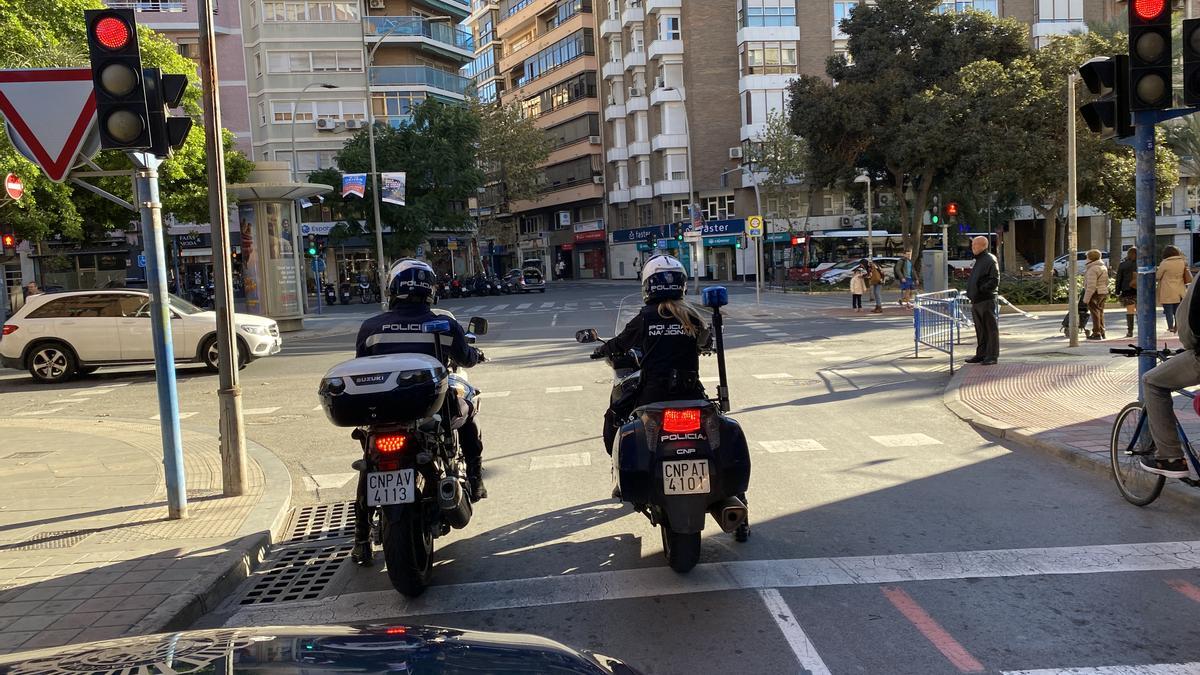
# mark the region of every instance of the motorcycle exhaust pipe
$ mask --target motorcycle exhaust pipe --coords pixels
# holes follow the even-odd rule
[[[439,503],[443,519],[453,528],[460,529],[466,526],[472,517],[473,511],[464,480],[454,477],[448,477],[441,480],[439,484]]]
[[[709,513],[725,533],[732,533],[748,519],[748,506],[736,497],[730,497],[714,504],[709,509]]]

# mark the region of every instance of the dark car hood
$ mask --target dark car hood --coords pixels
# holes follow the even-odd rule
[[[254,627],[179,632],[81,644],[0,656],[0,674],[50,673],[278,673],[287,674],[336,673],[502,673],[627,674],[636,675],[637,671],[610,657],[579,651],[540,636],[467,631],[440,627],[371,624],[352,626]]]

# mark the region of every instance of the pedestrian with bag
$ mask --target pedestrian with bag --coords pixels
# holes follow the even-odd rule
[[[1127,338],[1133,338],[1136,319],[1137,287],[1137,247],[1130,247],[1126,252],[1125,257],[1118,266],[1115,283],[1117,295],[1126,312]]]
[[[866,281],[875,304],[875,306],[870,313],[882,313],[882,290],[883,276],[882,271],[878,265],[872,261],[864,258],[861,262],[861,266],[866,276]]]
[[[1108,268],[1101,259],[1101,252],[1097,249],[1091,249],[1086,253],[1087,260],[1085,271],[1085,289],[1083,298],[1088,307],[1092,323],[1092,331],[1087,340],[1102,340],[1106,339],[1104,319],[1104,310],[1109,296],[1108,283],[1109,276]]]
[[[1178,308],[1186,292],[1187,286],[1192,282],[1192,275],[1179,249],[1172,245],[1168,245],[1163,250],[1162,259],[1156,271],[1157,287],[1157,300],[1163,307],[1168,329],[1171,333],[1178,332],[1175,319]]]

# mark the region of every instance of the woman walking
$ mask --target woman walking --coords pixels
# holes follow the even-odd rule
[[[1189,269],[1178,248],[1168,245],[1163,250],[1163,258],[1156,271],[1158,301],[1163,307],[1168,329],[1172,333],[1177,331],[1175,319],[1177,310],[1186,291],[1187,284],[1192,280]]]
[[[1136,317],[1137,287],[1137,247],[1130,247],[1126,252],[1126,256],[1118,266],[1115,283],[1117,296],[1125,309],[1127,330],[1126,338],[1134,338],[1134,329]]]
[[[1108,282],[1108,269],[1101,259],[1101,252],[1097,249],[1092,249],[1087,252],[1087,262],[1085,270],[1085,286],[1084,301],[1088,304],[1093,328],[1088,340],[1105,340],[1104,309],[1109,295]]]
[[[850,291],[852,295],[852,309],[857,313],[862,313],[862,297],[866,291],[865,272],[860,268],[855,268],[852,273],[850,283]]]

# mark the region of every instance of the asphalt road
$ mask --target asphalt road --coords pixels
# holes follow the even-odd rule
[[[240,606],[235,598],[201,625],[393,621],[536,633],[623,658],[650,673],[913,673],[1002,672],[1146,665],[1146,670],[1072,670],[1068,672],[1200,672],[1195,620],[1200,606],[1200,519],[1170,499],[1141,510],[1122,502],[1108,480],[1045,456],[982,437],[950,414],[940,400],[949,375],[945,357],[911,359],[911,315],[851,315],[848,296],[767,296],[756,306],[752,290],[734,287],[726,331],[733,412],[750,439],[754,470],[749,494],[753,537],[743,545],[709,525],[698,569],[683,577],[666,569],[658,534],[643,517],[609,498],[609,470],[599,431],[609,389],[609,371],[571,338],[577,329],[592,327],[607,335],[640,301],[631,283],[555,283],[547,294],[447,301],[460,318],[486,316],[493,330],[478,342],[492,360],[469,373],[485,396],[481,416],[490,499],[480,503],[469,527],[437,541],[436,585],[414,602],[391,590],[381,564],[365,571],[342,563],[316,600]],[[297,506],[340,503],[352,498],[356,444],[324,418],[314,392],[322,372],[352,355],[353,331],[366,312],[352,305],[310,322],[305,336],[286,336],[283,353],[242,370],[248,436],[278,454],[292,471]],[[62,387],[42,387],[9,370],[0,375],[0,401],[11,414],[56,408],[64,415],[147,419],[154,411],[154,384],[145,369],[98,374]],[[200,371],[179,377],[183,424],[216,429],[216,378]],[[704,375],[716,377],[715,361],[707,360]]]

